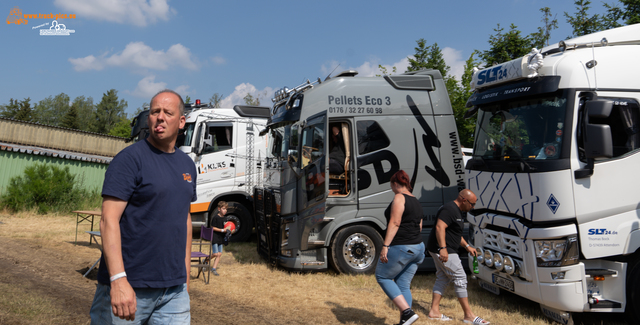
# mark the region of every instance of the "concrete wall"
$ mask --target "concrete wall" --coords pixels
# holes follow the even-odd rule
[[[111,157],[115,156],[119,151],[129,145],[124,138],[58,127],[44,125],[36,123],[26,122],[10,119],[0,118],[0,142],[4,142],[46,148]]]

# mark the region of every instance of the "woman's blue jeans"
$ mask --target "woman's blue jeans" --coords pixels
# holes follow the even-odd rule
[[[412,297],[410,289],[411,282],[419,266],[423,262],[425,255],[425,247],[423,243],[412,245],[397,245],[389,247],[387,255],[388,262],[384,263],[378,262],[376,269],[376,279],[379,284],[387,296],[392,300],[402,294],[410,307],[412,304]]]

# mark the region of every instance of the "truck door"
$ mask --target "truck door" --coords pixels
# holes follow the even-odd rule
[[[230,188],[220,188],[223,186],[233,186],[233,182],[236,166],[231,163],[233,158],[226,154],[236,155],[237,146],[234,142],[234,125],[230,122],[204,122],[203,143],[199,159],[196,166],[199,174],[198,181],[199,184],[204,184],[216,182],[216,192],[222,192],[226,190],[230,190]],[[207,186],[208,191],[213,188]],[[216,193],[209,193],[214,195]]]
[[[327,113],[323,112],[308,119],[300,131],[300,151],[299,155],[300,171],[298,182],[298,218],[306,221],[297,223],[297,224],[304,229],[300,229],[301,239],[301,249],[305,251],[308,247],[307,239],[314,226],[323,221],[328,190],[328,181],[326,173],[326,150],[325,146],[327,138]]]
[[[307,213],[309,209],[321,203],[323,211],[328,189],[326,177],[326,152],[325,148],[327,120],[326,114],[324,112],[309,119],[301,131],[301,176],[299,186],[300,190],[299,213],[301,216]]]

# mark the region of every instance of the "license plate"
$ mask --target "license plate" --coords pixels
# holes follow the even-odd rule
[[[513,292],[514,290],[514,281],[496,274],[492,274],[492,279],[494,284],[508,290]]]
[[[480,287],[496,295],[499,295],[500,293],[500,288],[494,285],[479,279],[479,283]]]

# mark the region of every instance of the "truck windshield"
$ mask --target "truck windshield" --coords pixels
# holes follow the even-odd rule
[[[487,104],[479,107],[478,126],[473,154],[474,158],[479,157],[485,160],[552,160],[560,158],[565,125],[567,99],[560,92],[549,96],[514,100]]]
[[[289,146],[290,137],[291,129],[291,124],[286,125],[277,126],[270,129],[269,139],[271,139],[270,143],[269,154],[271,158],[274,158],[279,161],[282,160],[286,160]]]

